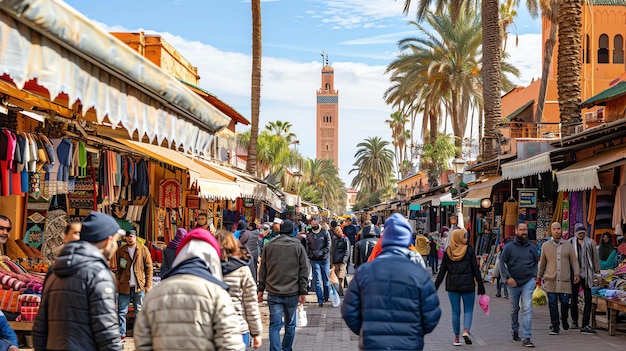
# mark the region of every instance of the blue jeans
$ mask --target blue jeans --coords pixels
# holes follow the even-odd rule
[[[295,319],[299,296],[297,295],[284,297],[282,296],[270,295],[268,293],[267,301],[270,314],[269,336],[270,344],[270,351],[292,351],[292,346],[295,335],[296,321]],[[283,325],[286,324],[282,344],[280,341],[280,331]],[[284,316],[284,323],[283,322],[283,314]]]
[[[118,299],[118,313],[120,328],[120,332],[122,336],[126,336],[126,316],[128,312],[128,307],[131,300],[133,301],[135,320],[141,310],[145,293],[144,291],[134,292],[134,288],[131,287],[131,294],[124,294],[120,293]]]
[[[456,292],[448,292],[452,313],[452,323],[453,331],[455,335],[460,335],[460,317],[461,311],[460,309],[461,299],[463,300],[464,328],[469,330],[471,327],[473,316],[473,312],[475,297],[475,292],[468,292],[464,293]]]
[[[432,273],[437,273],[438,263],[438,257],[429,255],[428,258],[428,263],[431,267],[432,271]]]
[[[560,300],[561,307],[560,320],[567,323],[569,307],[570,294],[562,293],[547,293],[548,297],[548,302],[550,315],[551,325],[556,327],[558,329],[560,324],[559,321],[559,316],[558,303]]]
[[[520,338],[531,338],[532,314],[532,294],[536,285],[535,279],[531,279],[521,286],[512,287],[508,286],[511,300],[511,323],[513,331],[521,331]],[[521,325],[519,321],[519,313],[521,307],[522,314]]]
[[[315,286],[318,303],[318,305],[329,299],[330,281],[330,265],[329,261],[318,261],[310,260],[311,267],[313,275],[313,280],[312,284]]]

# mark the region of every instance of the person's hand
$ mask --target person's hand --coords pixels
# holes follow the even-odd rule
[[[264,301],[263,296],[263,292],[258,292],[258,302],[260,303]]]
[[[304,304],[306,301],[306,295],[300,295],[298,299],[299,304]]]
[[[506,282],[510,287],[517,287],[517,283],[516,283],[515,279],[514,279],[511,277],[509,277]]]
[[[538,286],[542,286],[541,278],[537,278],[536,281],[536,285]]]
[[[258,348],[262,346],[262,339],[260,335],[258,335],[253,337],[253,348]]]
[[[575,275],[574,277],[574,281],[572,281],[576,284],[580,282],[580,277],[579,275]]]
[[[18,347],[14,346],[10,346],[8,349],[8,351],[20,351],[20,349]]]
[[[491,284],[495,284],[495,277],[492,277],[490,281]]]

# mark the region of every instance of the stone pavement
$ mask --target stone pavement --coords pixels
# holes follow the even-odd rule
[[[510,303],[508,299],[494,297],[495,289],[493,285],[486,283],[486,291],[491,297],[490,315],[485,315],[476,302],[471,333],[472,345],[453,346],[450,305],[444,283],[438,292],[442,314],[439,324],[433,332],[425,337],[425,350],[430,351],[471,349],[471,348],[489,351],[516,350],[524,349],[520,343],[512,343],[510,331]],[[305,306],[309,325],[297,328],[293,351],[339,351],[358,350],[358,336],[351,333],[341,318],[340,308],[332,308],[328,302],[322,307],[317,306],[315,294],[309,293]],[[609,336],[606,330],[598,329],[596,335],[583,335],[577,329],[567,332],[561,331],[560,335],[553,336],[549,335],[549,314],[547,305],[533,308],[532,338],[537,350],[548,350],[561,349],[605,351],[623,349],[626,342],[626,334],[620,333],[616,336]],[[269,351],[268,326],[269,314],[266,302],[260,305],[264,324],[263,345],[258,351]],[[132,338],[128,338],[125,350],[135,350]]]

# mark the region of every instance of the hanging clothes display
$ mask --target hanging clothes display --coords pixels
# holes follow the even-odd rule
[[[502,215],[504,227],[504,238],[507,238],[511,236],[515,235],[515,225],[519,219],[519,210],[517,201],[511,196],[503,205],[503,215]]]

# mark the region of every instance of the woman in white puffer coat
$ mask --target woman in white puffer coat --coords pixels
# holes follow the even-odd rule
[[[229,293],[234,306],[237,313],[240,317],[241,331],[244,343],[249,346],[250,336],[253,340],[252,347],[259,348],[262,344],[261,334],[262,330],[262,326],[257,297],[257,287],[251,271],[253,269],[252,260],[246,249],[241,247],[241,243],[237,240],[231,232],[226,230],[220,230],[216,236],[220,244],[221,250],[222,270],[223,280],[229,287]]]

